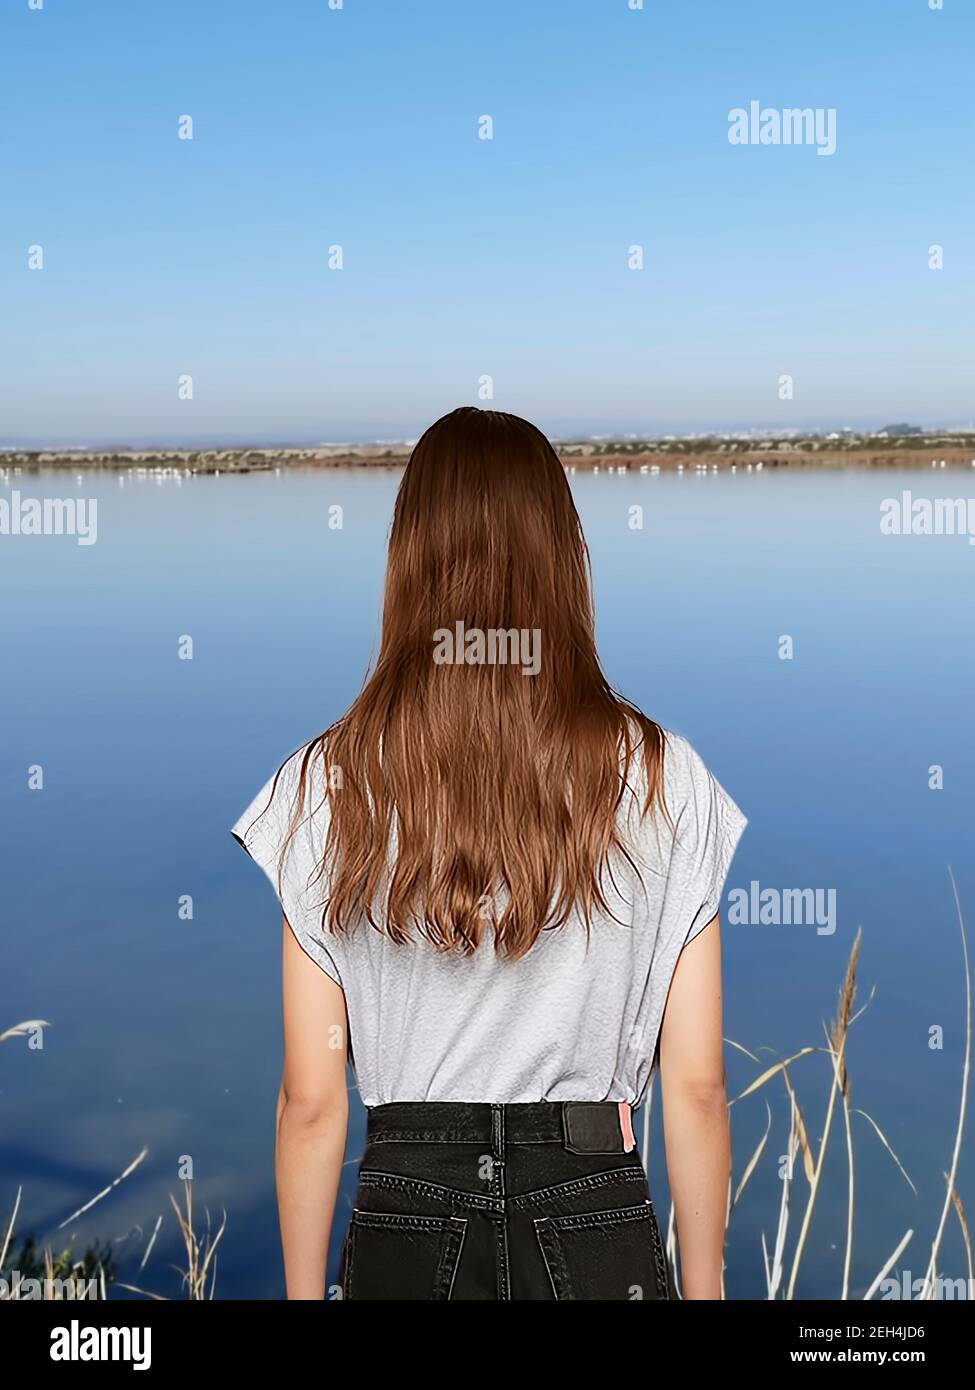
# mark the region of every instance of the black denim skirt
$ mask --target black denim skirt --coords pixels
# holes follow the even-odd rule
[[[628,1109],[606,1101],[531,1104],[397,1103],[367,1109],[368,1128],[355,1205],[342,1253],[341,1297],[356,1300],[659,1300],[677,1298],[641,1161],[632,1142]]]

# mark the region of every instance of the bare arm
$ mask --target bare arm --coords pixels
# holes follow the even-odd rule
[[[681,1291],[686,1300],[720,1299],[723,1250],[730,1171],[730,1140],[723,1060],[720,925],[717,916],[681,951],[669,993],[660,1036],[660,1066],[664,1116],[665,1146],[669,1183],[675,1209],[680,1257]]]
[[[347,1020],[343,990],[302,950],[285,918],[283,925],[284,1066],[276,1117],[275,1171],[280,1225],[288,1299],[319,1300],[323,1298],[328,1241],[345,1148],[348,1112],[345,1068],[347,1049]]]

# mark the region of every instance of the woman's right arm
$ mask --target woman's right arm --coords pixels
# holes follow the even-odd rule
[[[325,1268],[330,1231],[346,1144],[348,1101],[346,1082],[347,1022],[344,991],[302,950],[285,918],[283,928],[284,1065],[276,1116],[275,1175],[288,1300],[320,1300],[324,1297]]]
[[[717,916],[682,949],[671,984],[661,1030],[659,1059],[663,1102],[665,1147],[669,1184],[676,1214],[682,1297],[689,1300],[719,1299],[730,1174],[730,1136],[723,1060],[720,925]]]

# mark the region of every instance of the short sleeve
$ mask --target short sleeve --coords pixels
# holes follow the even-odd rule
[[[323,797],[315,797],[312,787],[306,784],[304,801],[298,811],[304,748],[290,757],[265,784],[232,826],[231,834],[267,876],[296,939],[313,961],[338,984],[344,988],[340,963],[341,951],[335,935],[327,934],[322,924],[323,896],[320,860],[324,848]],[[305,773],[307,783],[312,782],[309,772]]]
[[[675,836],[671,873],[676,882],[680,907],[679,933],[683,933],[682,945],[686,945],[718,914],[729,868],[748,819],[686,740],[668,734],[664,763],[665,797],[674,820]]]

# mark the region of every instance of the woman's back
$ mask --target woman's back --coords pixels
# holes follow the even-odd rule
[[[623,846],[605,879],[606,910],[596,909],[589,931],[578,911],[563,926],[543,931],[520,960],[499,955],[489,930],[471,955],[436,948],[417,928],[409,942],[396,941],[361,918],[342,933],[325,933],[321,922],[328,873],[319,873],[328,826],[327,774],[323,760],[300,748],[265,786],[232,829],[278,888],[278,871],[285,914],[304,951],[345,991],[353,1065],[361,1098],[367,1107],[398,1101],[482,1101],[502,1103],[596,1099],[640,1104],[650,1077],[663,1010],[679,951],[718,911],[721,888],[745,819],[685,739],[668,733],[663,754],[665,817],[657,807],[645,814],[645,779],[637,762],[620,806],[617,825]],[[486,920],[496,919],[505,904],[500,896],[482,905]],[[298,804],[306,808],[293,836],[288,833]],[[304,766],[304,798],[299,795]]]

